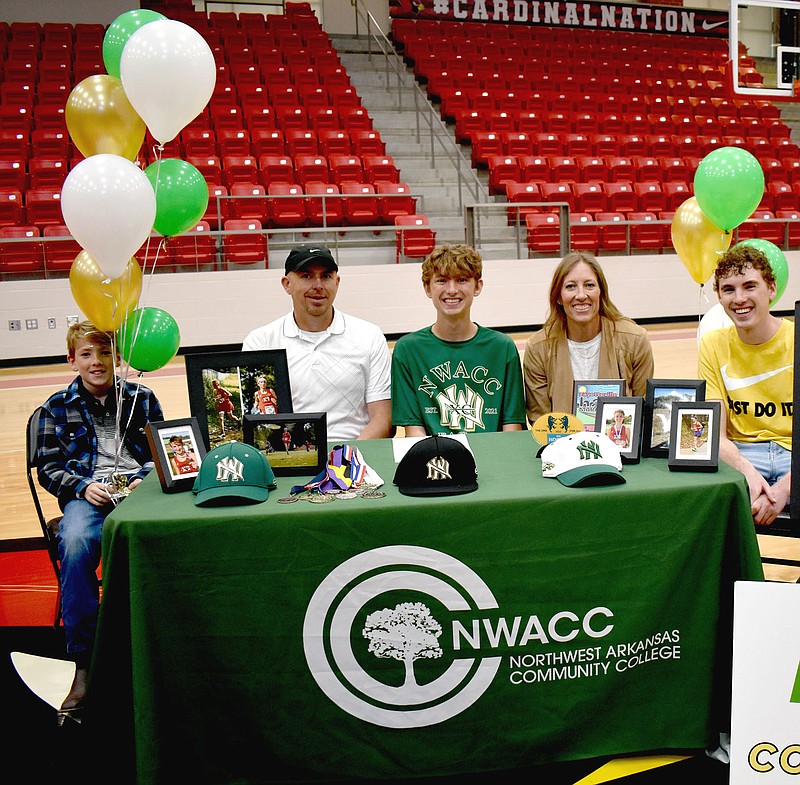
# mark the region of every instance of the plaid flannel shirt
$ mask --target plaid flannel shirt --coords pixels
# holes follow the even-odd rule
[[[61,507],[75,498],[81,498],[92,479],[98,452],[97,438],[86,402],[81,394],[80,376],[76,378],[68,387],[52,395],[43,405],[38,430],[35,462],[39,483],[49,492],[57,497]],[[122,385],[121,416],[120,422],[123,429],[123,442],[133,457],[143,468],[130,479],[144,477],[154,466],[144,428],[147,422],[164,420],[161,406],[152,391],[145,387],[117,380]]]

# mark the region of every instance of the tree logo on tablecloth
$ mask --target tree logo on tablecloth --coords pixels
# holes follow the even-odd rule
[[[386,608],[369,614],[362,635],[370,641],[368,651],[379,658],[391,658],[401,661],[405,668],[405,684],[415,683],[413,663],[418,659],[440,658],[443,654],[438,640],[442,632],[442,625],[432,617],[430,609],[422,603],[405,602],[398,605],[393,609]]]
[[[484,581],[463,563],[443,552],[409,545],[383,547],[356,555],[333,570],[321,583],[309,602],[303,628],[304,649],[309,671],[326,696],[347,713],[373,724],[390,728],[423,727],[441,723],[465,711],[489,688],[500,666],[501,657],[457,655],[448,659],[441,645],[442,626],[428,606],[435,605],[445,612],[498,609],[497,601]],[[365,659],[369,655],[382,660],[395,660],[403,664],[402,675],[394,684],[386,674],[372,675]],[[430,597],[429,602],[402,602],[388,608],[379,599],[399,594]],[[425,661],[444,661],[439,670],[420,679],[416,669]],[[358,648],[358,639],[370,643]]]

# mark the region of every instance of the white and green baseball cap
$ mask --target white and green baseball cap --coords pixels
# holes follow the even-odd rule
[[[570,487],[582,487],[626,483],[625,479],[622,475],[622,463],[620,450],[607,435],[599,432],[583,432],[557,438],[541,450],[542,476],[548,478],[556,478],[564,485]]]
[[[275,487],[275,478],[272,468],[263,453],[253,446],[236,441],[232,441],[213,448],[203,459],[193,487],[196,506],[217,506],[251,504],[265,501],[268,497],[270,489]]]

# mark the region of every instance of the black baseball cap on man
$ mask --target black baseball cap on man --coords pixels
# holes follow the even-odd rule
[[[338,271],[338,266],[330,250],[325,245],[308,244],[294,247],[286,259],[285,268],[285,273],[298,272],[313,264],[322,266],[332,271]]]

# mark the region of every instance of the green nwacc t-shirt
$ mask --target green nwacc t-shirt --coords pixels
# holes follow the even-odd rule
[[[525,424],[525,404],[519,353],[513,341],[507,336],[491,329],[478,326],[478,331],[472,339],[460,342],[449,342],[437,338],[428,327],[400,338],[394,348],[392,358],[392,423],[398,426],[423,425],[428,434],[487,432],[500,431],[505,424]]]

